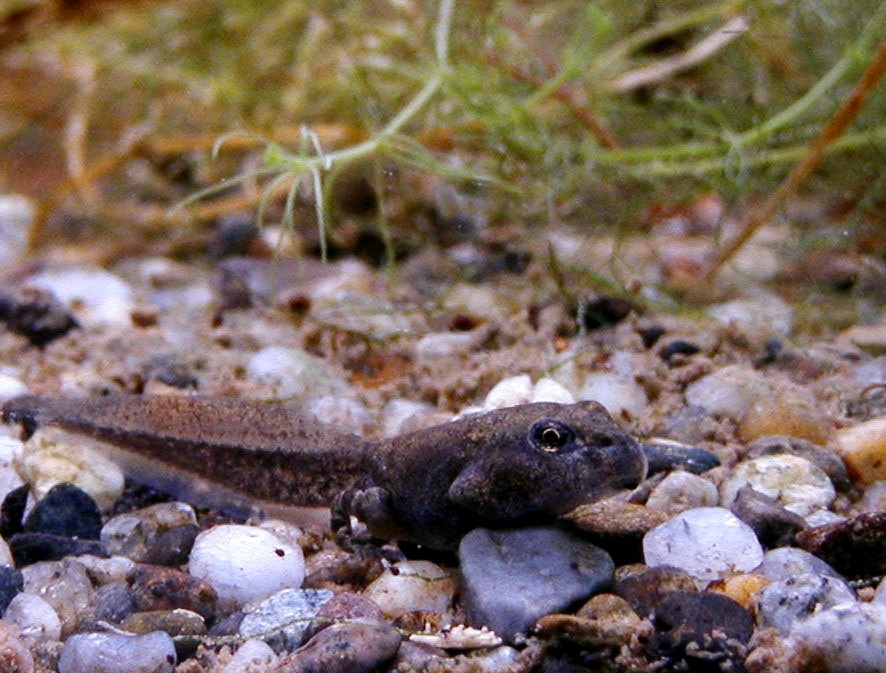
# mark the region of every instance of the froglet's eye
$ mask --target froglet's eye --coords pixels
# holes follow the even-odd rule
[[[533,425],[530,431],[530,440],[536,447],[544,451],[554,453],[559,452],[569,447],[572,443],[574,439],[574,433],[570,427],[558,421],[549,419],[545,419],[537,422]]]

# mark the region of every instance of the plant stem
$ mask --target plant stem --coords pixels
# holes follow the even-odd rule
[[[825,125],[816,139],[811,143],[805,156],[794,167],[778,188],[762,205],[747,216],[738,235],[724,246],[719,252],[706,275],[707,282],[713,280],[719,270],[744,244],[755,233],[758,228],[770,220],[784,201],[794,195],[820,162],[828,146],[833,144],[858,115],[863,106],[864,100],[886,71],[886,32],[883,33],[878,50],[853,90]]]

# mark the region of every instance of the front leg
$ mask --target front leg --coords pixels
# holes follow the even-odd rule
[[[336,542],[342,549],[370,556],[379,556],[391,561],[403,560],[403,554],[394,546],[386,543],[392,540],[409,538],[405,531],[394,522],[390,493],[385,489],[378,487],[358,488],[354,487],[346,490],[337,497],[331,507],[331,525]]]

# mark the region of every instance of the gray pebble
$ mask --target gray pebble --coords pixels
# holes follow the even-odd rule
[[[276,670],[282,673],[368,673],[380,670],[395,657],[399,648],[401,639],[399,632],[388,624],[342,623],[326,628],[309,641],[305,646],[283,658]]]
[[[774,627],[784,635],[788,634],[796,619],[805,617],[821,609],[844,603],[851,603],[855,601],[855,595],[850,587],[843,581],[836,578],[809,573],[803,573],[792,577],[770,583],[757,594],[755,605],[757,624],[762,627]]]
[[[760,437],[747,446],[745,458],[753,458],[767,455],[786,454],[804,458],[821,468],[828,476],[836,489],[844,492],[849,490],[851,484],[844,462],[832,451],[800,438],[775,435]]]
[[[487,626],[503,638],[511,640],[518,634],[526,632],[540,616],[568,609],[571,605],[600,591],[611,583],[615,564],[605,551],[573,535],[555,527],[531,527],[514,530],[475,529],[462,540],[459,551],[462,598],[470,624],[478,627]]]
[[[244,617],[239,627],[239,635],[244,638],[260,638],[270,645],[277,653],[292,651],[301,645],[309,628],[323,605],[333,597],[333,593],[328,590],[304,589],[284,589],[268,597],[249,604],[243,608]]]
[[[80,634],[72,636],[66,641],[58,662],[58,673],[173,673],[176,660],[173,639],[167,633],[155,632],[146,635],[134,636],[111,633],[98,633]]]
[[[834,578],[842,579],[841,575],[825,562],[812,554],[796,548],[783,547],[766,552],[761,562],[754,572],[774,581],[789,579],[803,573],[810,573]]]
[[[886,668],[886,606],[880,603],[851,603],[837,606],[817,612],[805,619],[797,621],[788,642],[799,650],[807,666],[804,670],[825,670],[829,673],[882,673]]]
[[[780,547],[791,543],[795,533],[807,527],[803,518],[779,505],[775,499],[756,491],[749,486],[744,486],[739,491],[730,509],[737,517],[751,527],[762,544],[769,548]]]

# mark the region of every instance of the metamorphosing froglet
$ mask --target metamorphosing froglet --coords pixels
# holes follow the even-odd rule
[[[378,538],[407,540],[436,549],[454,549],[463,535],[475,527],[503,527],[554,519],[579,505],[637,485],[646,475],[647,461],[640,444],[623,431],[595,401],[572,404],[534,403],[494,411],[373,443],[298,414],[291,405],[212,397],[122,395],[91,399],[55,399],[27,396],[9,401],[2,410],[5,422],[21,422],[28,434],[42,424],[51,424],[96,438],[260,500],[299,506],[333,506],[334,520],[346,528],[353,514]]]

